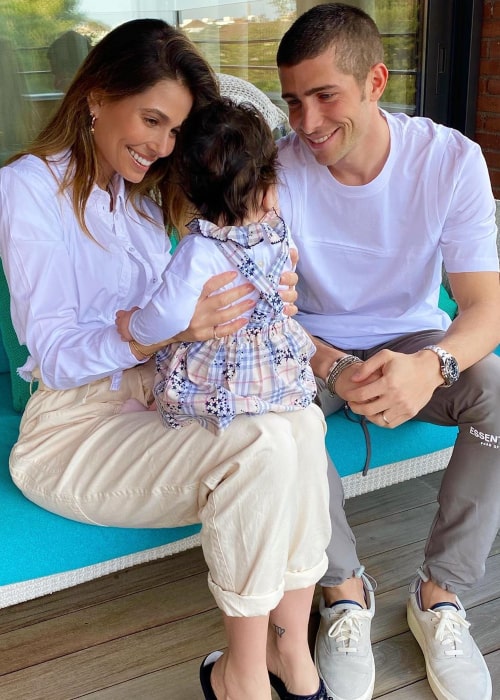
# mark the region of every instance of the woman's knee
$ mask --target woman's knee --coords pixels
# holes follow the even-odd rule
[[[269,487],[280,486],[284,489],[295,482],[299,460],[297,447],[292,426],[287,420],[283,418],[283,414],[270,413],[260,417],[260,432],[254,446],[255,451],[259,456],[258,463],[260,478],[269,482]]]
[[[317,405],[312,404],[307,408],[303,410],[286,414],[287,418],[292,425],[293,438],[296,446],[298,462],[302,469],[326,471],[327,463],[327,455],[325,443],[326,427],[325,419],[321,410]]]
[[[271,462],[279,463],[284,469],[288,463],[303,468],[310,462],[320,463],[322,470],[326,464],[326,453],[325,444],[326,424],[321,409],[317,406],[312,404],[305,409],[279,414],[268,414],[262,438],[270,447],[274,456]]]

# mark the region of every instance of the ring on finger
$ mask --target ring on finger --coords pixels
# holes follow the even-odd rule
[[[213,339],[215,340],[219,340],[221,339],[217,334],[216,330],[217,326],[214,326],[213,329]]]
[[[384,423],[388,425],[391,422],[386,418],[385,413],[386,412],[382,412],[382,418],[384,422]]]

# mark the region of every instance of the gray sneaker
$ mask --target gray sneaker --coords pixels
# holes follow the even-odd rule
[[[408,624],[424,655],[428,681],[435,696],[440,700],[492,700],[492,687],[491,678],[485,661],[469,631],[470,623],[466,621],[466,612],[457,597],[457,605],[446,603],[438,604],[427,610],[422,610],[419,604],[419,590],[422,574],[411,584],[407,610]]]
[[[370,637],[371,621],[375,611],[375,604],[372,585],[368,577],[363,575],[363,568],[355,574],[363,579],[368,609],[363,609],[353,601],[339,601],[331,607],[326,607],[323,597],[320,601],[320,623],[315,646],[315,662],[320,676],[324,682],[329,696],[334,700],[370,700],[373,694],[375,675],[375,668]]]

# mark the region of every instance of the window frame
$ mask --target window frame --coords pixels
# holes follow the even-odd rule
[[[479,69],[483,6],[483,0],[425,0],[423,4],[423,15],[421,19],[422,37],[422,58],[420,76],[420,88],[417,95],[417,113],[457,129],[471,138],[475,135],[476,115],[476,107],[479,79]]]

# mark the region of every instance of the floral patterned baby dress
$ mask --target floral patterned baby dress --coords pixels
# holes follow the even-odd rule
[[[176,429],[188,421],[197,420],[206,428],[217,434],[226,428],[237,415],[298,410],[309,405],[315,396],[316,386],[309,360],[316,349],[306,333],[296,321],[283,314],[283,303],[277,291],[281,274],[289,258],[289,232],[282,219],[277,217],[273,222],[267,220],[245,226],[218,227],[207,220],[195,219],[189,225],[190,235],[201,235],[213,241],[237,270],[245,276],[261,293],[247,325],[233,335],[201,342],[184,342],[171,344],[156,355],[157,372],[154,391],[158,409],[165,424]],[[249,253],[265,240],[277,248],[271,268],[264,272],[255,262]]]

